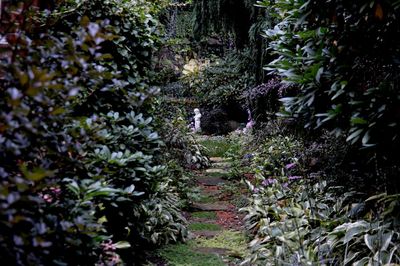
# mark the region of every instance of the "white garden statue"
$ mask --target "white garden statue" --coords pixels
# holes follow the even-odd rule
[[[246,134],[250,132],[251,132],[252,129],[255,124],[255,122],[252,117],[250,109],[246,110],[248,111],[248,121],[245,128],[243,129],[243,133]]]
[[[196,133],[201,132],[201,122],[200,120],[202,115],[201,114],[199,109],[197,108],[195,108],[194,111],[195,115],[194,118],[195,122],[194,126],[194,130]]]

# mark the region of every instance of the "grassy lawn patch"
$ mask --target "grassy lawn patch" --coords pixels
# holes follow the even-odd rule
[[[204,139],[206,140],[201,140],[198,142],[206,148],[206,152],[209,157],[223,157],[228,150],[230,149],[231,145],[229,142],[224,139]]]
[[[221,226],[217,225],[218,224],[204,223],[193,223],[188,226],[189,230],[194,231],[217,231],[221,230]]]
[[[198,203],[213,203],[217,200],[216,199],[208,195],[200,195],[198,199],[198,200],[195,201]]]
[[[225,265],[221,258],[216,255],[212,254],[204,254],[193,251],[193,245],[188,243],[186,244],[182,244],[170,245],[164,248],[160,252],[160,256],[167,260],[168,265],[175,266],[223,266]]]
[[[215,212],[194,212],[190,215],[195,218],[208,219],[216,219],[217,217]]]
[[[213,248],[228,248],[233,251],[230,253],[236,257],[244,257],[248,253],[247,248],[247,241],[245,235],[241,232],[233,231],[229,230],[225,230],[216,236],[210,239],[200,238],[196,240],[196,244],[199,246]]]

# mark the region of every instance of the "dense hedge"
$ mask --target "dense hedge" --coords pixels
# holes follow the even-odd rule
[[[1,72],[6,74],[0,82],[0,257],[7,265],[46,265],[50,264],[73,265],[116,264],[123,260],[129,263],[138,263],[143,255],[144,248],[183,238],[186,233],[184,221],[176,207],[177,201],[169,184],[172,180],[158,154],[163,145],[151,116],[152,104],[151,96],[156,92],[147,85],[152,53],[158,38],[158,25],[154,16],[162,4],[160,0],[151,4],[140,1],[69,1],[58,6],[54,10],[41,13],[22,4],[23,20],[19,25],[19,37],[9,40],[12,47],[11,63],[1,65]],[[16,10],[11,7],[5,12]]]

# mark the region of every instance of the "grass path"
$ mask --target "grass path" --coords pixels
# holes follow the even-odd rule
[[[156,266],[168,265],[175,266],[212,266],[239,265],[246,252],[247,242],[244,234],[242,230],[242,217],[238,212],[238,208],[234,205],[235,196],[240,195],[240,188],[239,184],[233,181],[229,181],[229,173],[230,163],[228,158],[221,157],[223,148],[228,146],[220,140],[214,144],[216,146],[220,145],[223,147],[214,147],[212,142],[208,141],[207,145],[215,150],[211,154],[217,157],[210,157],[212,165],[209,169],[196,172],[196,183],[201,192],[199,200],[193,203],[190,210],[187,214],[189,223],[190,239],[187,243],[182,244],[170,245],[160,251],[160,255],[164,261]],[[233,189],[238,193],[225,193],[229,185],[232,191],[232,186],[238,186]]]

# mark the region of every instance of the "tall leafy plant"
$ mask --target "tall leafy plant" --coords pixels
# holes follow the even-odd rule
[[[267,8],[277,22],[275,26],[267,30],[265,34],[269,43],[269,50],[277,56],[265,69],[280,76],[284,81],[297,87],[290,95],[294,97],[283,98],[284,113],[303,119],[307,127],[328,127],[336,133],[345,135],[349,143],[358,143],[366,147],[377,145],[388,147],[399,143],[399,108],[399,96],[398,92],[399,70],[398,50],[400,46],[400,42],[391,37],[399,33],[399,4],[392,1],[361,1],[356,3],[343,1],[331,1],[327,4],[310,1],[260,1],[259,5]]]

